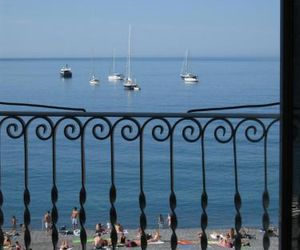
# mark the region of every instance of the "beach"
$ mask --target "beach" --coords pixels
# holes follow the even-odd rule
[[[179,243],[177,249],[189,250],[196,249],[201,249],[198,234],[201,230],[197,228],[192,229],[177,229],[176,232],[178,239]],[[31,245],[30,247],[34,250],[52,249],[51,236],[50,234],[44,231],[31,231]],[[244,239],[251,244],[249,246],[245,246],[241,249],[263,249],[263,233],[259,229],[251,228],[247,228],[246,230],[249,235],[254,236],[249,239]],[[161,229],[160,231],[162,243],[158,244],[148,244],[147,249],[171,249],[170,244],[170,240],[172,231],[169,229]],[[81,249],[80,238],[79,236],[69,235],[65,235],[60,233],[59,236],[58,250],[60,245],[63,240],[67,240],[70,245],[74,250]],[[217,244],[217,240],[215,240],[209,235],[216,233],[225,235],[228,230],[221,229],[219,230],[207,230],[208,240],[208,249],[231,249],[229,248],[222,247]],[[88,241],[86,249],[93,249],[93,240],[94,230],[87,230]],[[270,249],[278,249],[278,237],[274,236],[270,236]],[[125,238],[132,240],[137,238],[136,236],[137,230],[126,230]],[[13,244],[17,239],[23,246],[23,233],[20,233],[20,235],[13,238]],[[145,231],[146,233],[154,235],[155,231],[154,229],[150,229]],[[106,233],[102,238],[107,238],[110,236]],[[127,247],[118,247],[118,249],[127,249]],[[135,249],[140,249],[140,247],[135,247]]]

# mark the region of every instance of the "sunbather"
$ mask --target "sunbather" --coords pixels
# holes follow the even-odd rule
[[[61,246],[60,245],[60,250],[66,250],[70,249],[70,247],[67,240],[63,240]]]
[[[4,239],[3,246],[7,248],[5,249],[12,249],[12,243],[10,239],[10,237],[9,237],[6,235],[5,234]]]
[[[101,238],[101,233],[97,233],[99,234],[94,238],[94,249],[102,249],[102,247],[107,246],[108,246],[108,241]]]
[[[156,229],[156,231],[153,237],[152,237],[147,241],[150,242],[156,242],[161,240],[161,236],[158,229],[157,231]]]

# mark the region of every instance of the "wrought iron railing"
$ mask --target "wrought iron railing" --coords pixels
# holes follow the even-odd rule
[[[118,239],[115,225],[117,221],[117,211],[115,205],[117,197],[117,186],[115,182],[115,155],[116,132],[124,140],[137,142],[139,146],[139,194],[141,241],[141,248],[146,250],[147,246],[146,230],[147,226],[146,203],[147,196],[144,190],[144,155],[148,153],[144,149],[144,138],[149,135],[155,142],[167,142],[169,149],[169,203],[171,214],[171,249],[177,249],[177,220],[176,209],[177,203],[174,178],[174,137],[179,136],[187,143],[198,143],[200,153],[199,163],[202,173],[202,193],[199,197],[202,211],[199,227],[201,227],[202,235],[200,244],[202,249],[207,249],[208,245],[207,229],[209,218],[207,211],[208,201],[206,167],[206,139],[211,136],[219,143],[232,146],[234,177],[234,204],[236,212],[234,225],[237,235],[235,242],[235,249],[241,249],[241,237],[240,232],[242,225],[242,217],[241,212],[242,198],[239,191],[239,183],[237,141],[241,131],[249,143],[263,142],[264,172],[264,187],[262,191],[262,205],[263,209],[262,226],[265,232],[262,244],[264,249],[268,249],[270,245],[270,240],[267,234],[270,222],[268,209],[269,203],[268,178],[268,137],[270,129],[276,122],[278,126],[279,114],[259,114],[251,113],[247,114],[225,113],[116,113],[108,112],[104,113],[90,112],[18,112],[9,111],[0,113],[0,144],[2,148],[1,139],[4,135],[14,140],[22,140],[23,145],[24,169],[24,190],[23,194],[24,210],[24,243],[27,250],[31,246],[31,234],[30,230],[31,216],[30,208],[31,192],[29,186],[29,148],[28,144],[29,140],[33,136],[42,141],[50,141],[52,149],[52,188],[51,192],[52,208],[51,214],[53,223],[52,236],[53,249],[57,249],[59,237],[57,222],[59,214],[57,206],[59,190],[57,186],[57,146],[58,130],[63,131],[63,136],[67,140],[80,142],[81,173],[81,188],[79,193],[80,209],[80,238],[82,249],[86,249],[87,235],[85,226],[86,220],[85,204],[87,199],[86,182],[86,167],[85,146],[86,138],[90,136],[97,140],[110,142],[110,188],[109,193],[110,205],[111,241],[114,250]],[[5,215],[2,210],[4,198],[0,181],[0,245],[3,245],[3,225]],[[209,136],[207,130],[214,133]]]

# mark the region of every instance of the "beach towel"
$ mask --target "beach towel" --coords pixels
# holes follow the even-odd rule
[[[166,242],[162,241],[154,241],[152,242],[148,242],[148,245],[152,245],[163,244]]]
[[[192,241],[181,239],[183,240],[178,240],[177,244],[182,245],[191,245],[194,243]]]

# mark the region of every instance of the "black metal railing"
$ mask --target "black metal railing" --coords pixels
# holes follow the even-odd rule
[[[57,224],[59,215],[57,206],[59,190],[57,184],[57,139],[62,136],[67,140],[80,142],[81,176],[81,186],[79,194],[80,210],[80,238],[82,249],[86,249],[87,242],[85,205],[87,197],[86,182],[86,155],[85,148],[87,137],[92,137],[96,140],[109,142],[110,146],[110,186],[109,195],[110,205],[111,241],[114,250],[116,247],[118,238],[115,226],[117,222],[117,211],[115,205],[117,198],[117,186],[115,182],[115,154],[116,136],[124,140],[138,143],[139,169],[139,194],[141,241],[141,249],[147,249],[146,231],[147,227],[146,202],[147,197],[144,188],[144,157],[147,152],[144,147],[144,137],[150,137],[156,142],[166,142],[168,146],[169,162],[169,205],[171,213],[171,249],[177,249],[177,237],[176,233],[178,218],[176,212],[177,202],[175,188],[174,157],[174,139],[179,136],[187,143],[198,143],[200,153],[199,163],[202,173],[202,194],[200,195],[202,212],[199,226],[202,230],[201,249],[207,249],[208,245],[207,229],[209,218],[207,212],[208,200],[206,167],[206,138],[213,137],[218,143],[230,145],[232,149],[234,176],[234,204],[236,212],[234,225],[237,236],[235,242],[235,249],[241,249],[241,237],[240,232],[242,225],[242,218],[241,211],[242,199],[239,188],[238,147],[237,139],[242,133],[249,143],[263,142],[264,182],[264,187],[262,191],[262,227],[265,232],[262,244],[264,249],[268,249],[270,245],[270,240],[267,232],[270,224],[269,212],[268,169],[268,137],[270,129],[279,121],[279,114],[261,114],[251,113],[247,114],[225,113],[138,113],[86,112],[20,112],[9,111],[0,113],[0,154],[3,149],[1,138],[5,136],[13,140],[22,141],[23,147],[24,171],[24,190],[23,194],[24,210],[24,242],[26,249],[30,249],[31,241],[30,225],[31,221],[30,205],[31,195],[29,184],[29,139],[35,136],[38,140],[51,142],[52,168],[52,186],[51,193],[52,209],[51,213],[53,225],[52,234],[52,241],[53,249],[57,249],[59,236]],[[3,227],[5,215],[3,211],[4,196],[2,190],[2,182],[0,177],[0,245],[3,245]],[[63,131],[62,135],[57,131]]]

